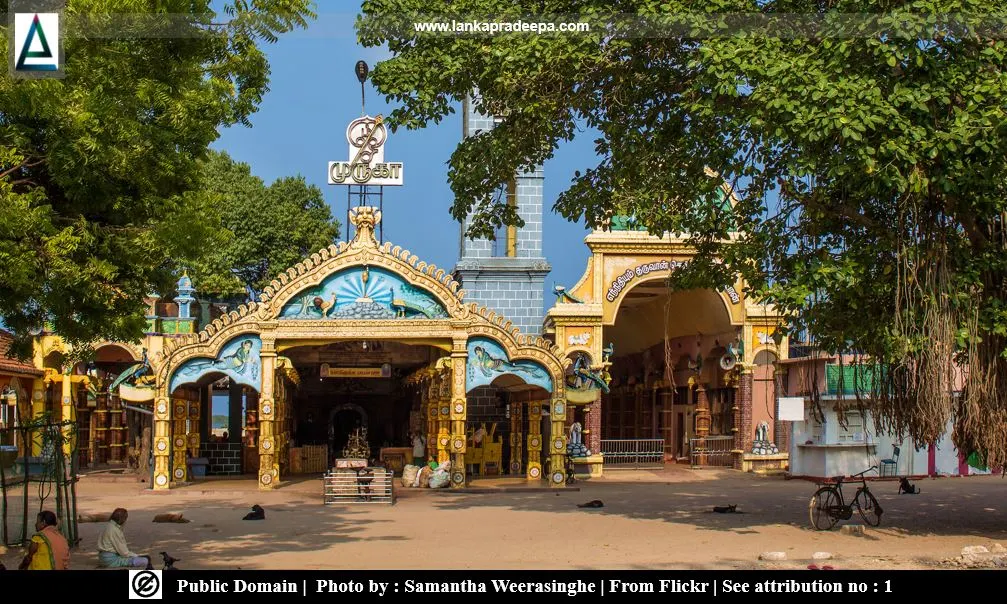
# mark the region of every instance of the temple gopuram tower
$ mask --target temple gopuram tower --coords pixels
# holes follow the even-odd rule
[[[454,270],[454,277],[467,292],[467,301],[475,301],[509,318],[522,334],[537,336],[542,332],[544,279],[552,268],[543,256],[542,243],[543,194],[543,173],[540,166],[532,171],[516,174],[499,193],[511,204],[517,206],[518,213],[525,223],[523,227],[505,227],[496,232],[496,240],[482,239],[473,240],[465,236],[470,221],[465,221],[461,226],[460,259]],[[478,113],[472,100],[468,97],[463,105],[463,137],[473,136],[491,130],[500,119]]]

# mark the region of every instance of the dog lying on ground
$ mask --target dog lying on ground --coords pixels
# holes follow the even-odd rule
[[[910,483],[906,477],[900,478],[899,494],[920,494],[920,489],[914,485]]]
[[[261,506],[257,505],[252,505],[252,511],[247,514],[243,517],[243,520],[263,520],[265,517],[264,510]]]

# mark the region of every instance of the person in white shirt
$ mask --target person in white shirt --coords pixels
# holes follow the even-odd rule
[[[109,521],[97,544],[99,561],[100,566],[112,568],[133,568],[137,567],[149,569],[153,568],[150,556],[135,554],[128,548],[122,526],[128,518],[127,509],[117,508],[112,513]]]

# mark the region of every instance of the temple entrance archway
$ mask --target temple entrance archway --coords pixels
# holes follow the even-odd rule
[[[260,488],[272,488],[286,471],[299,405],[309,391],[330,378],[348,386],[358,380],[375,384],[381,382],[409,386],[411,410],[404,406],[406,391],[377,393],[391,399],[402,396],[378,431],[379,446],[385,437],[397,440],[410,429],[427,429],[429,455],[451,463],[450,486],[465,486],[470,381],[512,370],[533,375],[525,381],[548,385],[541,396],[556,422],[565,420],[564,362],[553,344],[544,339],[525,337],[503,317],[477,304],[465,304],[458,283],[442,269],[419,261],[415,255],[389,243],[379,246],[373,231],[382,214],[377,208],[362,206],[351,209],[350,218],[357,230],[354,240],[325,248],[279,275],[259,298],[216,320],[199,333],[169,341],[156,361],[157,397],[155,404],[155,489],[169,488],[171,482],[185,480],[184,455],[179,465],[177,451],[186,447],[184,429],[176,414],[185,412],[184,384],[198,382],[205,373],[218,372],[255,393],[255,404],[249,404],[247,453],[255,453]],[[393,359],[378,366],[361,360],[375,344],[420,349],[428,355],[414,363]],[[299,358],[303,352],[335,344],[355,347],[354,362],[343,365]],[[552,467],[562,467],[566,446],[565,439],[555,434],[548,447]],[[368,421],[372,426],[380,415],[365,398],[368,392],[357,392],[361,400],[339,400],[366,408]],[[564,486],[565,475],[552,473],[548,478],[553,486]],[[316,412],[317,424],[336,416]],[[409,410],[405,428],[399,412]],[[494,355],[481,356],[493,343]],[[480,351],[469,345],[475,342],[483,343]]]

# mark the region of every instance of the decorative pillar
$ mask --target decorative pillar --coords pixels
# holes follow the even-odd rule
[[[707,444],[705,440],[709,433],[710,422],[711,420],[709,402],[706,394],[706,390],[704,384],[698,384],[696,391],[697,398],[696,417],[696,437],[698,440],[698,446],[700,450],[697,461],[698,465],[704,465],[708,462],[708,458],[705,453]]]
[[[743,469],[742,457],[744,453],[743,446],[743,435],[740,428],[742,424],[742,413],[740,385],[741,381],[737,373],[732,375],[734,392],[732,412],[733,411],[732,431],[733,435],[733,468],[739,470]]]
[[[193,457],[199,457],[201,436],[200,434],[201,402],[200,400],[189,401],[188,410],[187,434],[189,454]],[[200,396],[203,396],[201,391]]]
[[[171,421],[171,474],[173,482],[187,482],[187,472],[186,453],[188,444],[186,431],[188,408],[188,401],[180,397],[184,396],[184,389],[171,399],[172,410]]]
[[[259,489],[271,489],[279,482],[280,476],[277,454],[278,446],[276,426],[277,415],[274,400],[274,388],[276,357],[276,353],[272,342],[263,340],[263,349],[260,354],[261,368],[261,394],[258,398],[258,417]]]
[[[274,381],[273,404],[275,417],[276,443],[276,461],[278,468],[277,479],[289,470],[289,461],[291,425],[289,414],[289,405],[287,401],[287,387],[284,374],[280,371]],[[276,364],[280,364],[279,359]],[[262,406],[260,402],[260,412]]]
[[[565,464],[567,452],[566,422],[567,406],[565,398],[559,396],[552,399],[550,414],[551,429],[550,450],[550,486],[556,488],[566,487],[566,469]]]
[[[510,446],[510,474],[515,475],[522,473],[523,465],[523,420],[524,416],[523,409],[523,403],[512,401],[508,403],[511,423]]]
[[[423,382],[420,389],[422,405],[426,420],[426,442],[424,451],[426,458],[416,465],[423,465],[423,463],[436,457],[433,451],[436,451],[438,439],[438,418],[439,410],[435,400],[430,394],[432,381],[428,376]]]
[[[466,486],[466,473],[465,457],[467,440],[466,435],[467,404],[466,373],[467,352],[465,339],[456,339],[453,343],[453,349],[451,355],[451,369],[448,393],[450,400],[451,436],[452,440],[451,449],[451,488],[462,488]]]
[[[38,419],[44,416],[45,412],[45,396],[47,385],[43,379],[36,379],[33,381],[31,405],[30,410],[31,414],[30,419]],[[37,439],[32,439],[30,455],[35,456],[41,455],[41,442]]]
[[[778,367],[774,371],[774,389],[771,395],[774,402],[774,441],[778,449],[782,453],[787,453],[790,449],[790,428],[792,424],[789,422],[780,420],[779,397],[784,391],[782,387],[782,379],[787,373]]]
[[[449,451],[450,443],[450,398],[446,399],[442,396],[445,391],[443,384],[446,378],[438,372],[432,381],[431,390],[431,397],[435,402],[438,411],[437,420],[437,463],[441,464],[450,460],[450,455]],[[447,392],[450,393],[450,387],[448,386]]]
[[[154,441],[153,445],[154,465],[153,490],[164,490],[170,488],[170,454],[171,408],[166,393],[162,392],[155,402],[154,411]]]
[[[599,390],[595,400],[584,407],[585,415],[585,423],[583,431],[585,444],[592,455],[601,454],[602,450],[601,444],[602,424],[603,398]]]
[[[739,389],[740,422],[739,431],[739,437],[736,441],[738,449],[742,452],[737,459],[736,468],[740,465],[742,456],[751,451],[754,442],[752,399],[753,389],[753,366],[746,364],[741,369]]]
[[[64,455],[67,459],[71,455],[73,438],[76,439],[74,422],[75,416],[75,410],[73,405],[71,393],[72,386],[70,369],[69,367],[63,371],[61,386],[61,430],[63,438],[63,449]]]
[[[541,421],[541,412],[542,402],[533,401],[528,404],[528,435],[527,439],[528,459],[526,477],[528,481],[536,481],[542,478],[541,452],[542,448]]]

